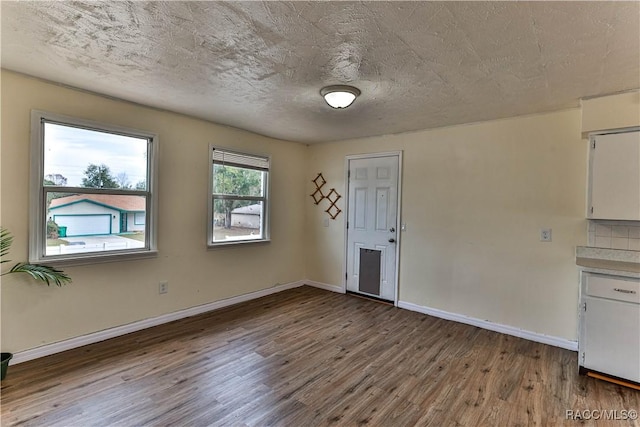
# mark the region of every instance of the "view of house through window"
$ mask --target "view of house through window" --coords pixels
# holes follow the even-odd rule
[[[141,196],[105,194],[74,194],[58,193],[59,197],[50,199],[47,222],[46,251],[46,256],[76,253],[138,248],[145,248],[145,231],[144,220],[138,225],[135,220],[137,215],[145,216],[146,206],[145,197]],[[56,193],[46,193],[54,197]]]
[[[213,148],[212,187],[212,211],[210,215],[212,222],[210,243],[231,242],[267,239],[266,207],[267,199],[267,187],[269,168],[269,158],[238,153]]]
[[[42,215],[44,223],[40,232],[44,234],[44,257],[51,257],[101,252],[148,248],[148,234],[146,229],[149,192],[147,182],[149,174],[149,138],[121,134],[43,120],[42,125],[43,178],[42,185]]]

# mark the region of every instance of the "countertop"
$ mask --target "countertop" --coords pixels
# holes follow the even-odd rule
[[[582,270],[597,273],[618,275],[627,277],[640,278],[640,251],[619,250],[578,246],[576,249],[576,263]]]

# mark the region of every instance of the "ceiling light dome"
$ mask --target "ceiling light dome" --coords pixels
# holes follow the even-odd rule
[[[332,86],[328,86],[321,89],[320,93],[324,98],[328,105],[334,108],[339,109],[346,108],[352,104],[356,98],[361,93],[360,90],[354,87],[345,85],[334,85]]]

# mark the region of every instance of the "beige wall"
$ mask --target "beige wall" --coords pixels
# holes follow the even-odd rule
[[[30,110],[36,109],[154,132],[159,135],[159,257],[152,259],[92,265],[66,268],[74,283],[63,288],[49,288],[14,275],[3,277],[1,288],[2,350],[15,352],[238,295],[305,278],[305,260],[304,207],[308,174],[306,167],[307,147],[300,144],[280,141],[186,117],[109,99],[57,86],[3,70],[1,84],[1,212],[2,226],[11,230],[15,237],[10,257],[15,261],[27,259]],[[272,243],[206,250],[206,230],[208,167],[208,145],[211,141],[222,146],[272,155]],[[158,296],[159,280],[169,280],[169,294]]]
[[[344,161],[345,155],[404,150],[402,219],[409,229],[401,235],[400,300],[571,340],[576,340],[578,277],[574,254],[575,246],[586,243],[585,194],[587,145],[580,132],[595,125],[589,111],[630,110],[634,101],[626,95],[604,106],[592,100],[585,103],[586,114],[580,109],[411,133],[307,146],[279,141],[175,114],[163,112],[73,90],[3,71],[1,77],[1,223],[17,236],[11,254],[14,261],[27,259],[29,146],[29,111],[37,109],[155,132],[160,136],[159,221],[159,258],[66,268],[75,281],[64,289],[49,288],[15,276],[2,278],[2,350],[15,352],[238,295],[305,278],[328,284],[342,285],[344,272],[344,212],[325,228],[326,206],[315,206],[310,196],[316,172],[322,172],[329,188],[334,187],[345,197]],[[207,177],[207,147],[210,142],[243,150],[270,153],[273,157],[272,190],[272,243],[206,251],[205,245]],[[539,243],[539,229],[553,228],[553,243]],[[159,280],[169,280],[169,294],[157,295]],[[345,209],[344,197],[337,205]]]
[[[323,173],[330,186],[345,194],[344,159],[346,155],[399,150],[404,151],[402,207],[402,221],[407,224],[407,231],[401,234],[400,300],[570,340],[577,339],[578,271],[575,264],[575,246],[586,243],[585,195],[587,144],[581,137],[581,113],[579,109],[419,132],[316,145],[310,147],[309,171]],[[307,196],[307,217],[311,239],[307,267],[308,279],[341,286],[344,275],[344,214],[324,228],[325,214]],[[540,228],[553,228],[553,243],[539,242]],[[346,207],[342,198],[340,208]]]

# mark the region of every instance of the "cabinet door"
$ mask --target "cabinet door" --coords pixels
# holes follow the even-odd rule
[[[592,140],[591,147],[591,161],[590,198],[591,208],[588,213],[589,218],[600,219],[625,220],[640,220],[640,131],[595,136]]]
[[[581,350],[584,358],[582,365],[586,368],[637,382],[640,382],[640,304],[630,303],[586,296],[584,300],[587,305],[587,309],[583,316],[583,329]]]

